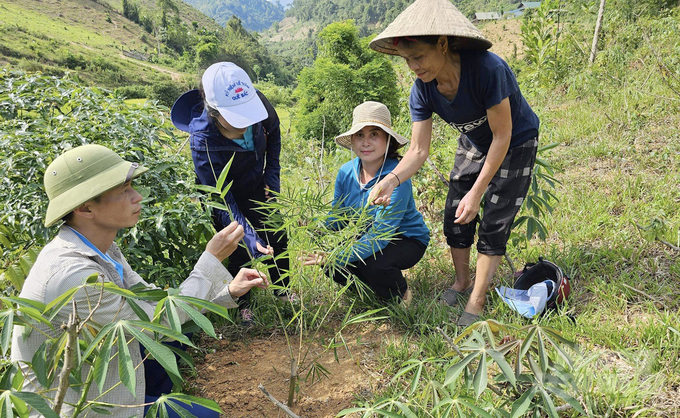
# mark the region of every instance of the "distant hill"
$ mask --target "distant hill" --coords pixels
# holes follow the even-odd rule
[[[237,17],[242,21],[245,28],[252,31],[260,31],[269,28],[273,22],[282,20],[284,17],[284,9],[281,3],[276,3],[265,0],[184,0],[184,1],[213,19],[218,23],[224,26],[229,19],[233,16]]]
[[[277,63],[252,35],[245,30],[238,19],[229,22],[226,28],[181,1],[165,0],[166,10],[157,9],[158,0],[3,0],[0,7],[0,66],[32,72],[38,71],[52,75],[61,75],[68,71],[87,84],[111,88],[124,88],[127,94],[145,97],[151,87],[182,89],[194,84],[201,69],[213,62],[224,60],[236,61],[255,77],[274,75],[270,78],[286,84],[290,78],[280,73],[281,64]]]

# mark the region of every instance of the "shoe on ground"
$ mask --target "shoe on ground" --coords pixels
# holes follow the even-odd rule
[[[462,328],[466,328],[477,322],[481,319],[479,315],[473,314],[466,311],[464,311],[457,322],[457,325]]]
[[[449,306],[453,307],[457,306],[460,302],[460,300],[464,299],[470,296],[473,286],[471,286],[466,290],[462,291],[458,291],[453,289],[448,289],[440,296],[440,300],[445,304]]]

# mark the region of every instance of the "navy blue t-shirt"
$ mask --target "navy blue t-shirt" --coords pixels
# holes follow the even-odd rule
[[[455,99],[450,101],[437,90],[437,80],[425,83],[418,78],[412,87],[409,102],[412,122],[428,120],[434,112],[454,128],[468,137],[473,145],[486,154],[491,144],[493,135],[487,119],[487,109],[498,104],[507,97],[510,103],[512,122],[512,132],[510,148],[515,147],[538,135],[539,119],[522,95],[514,74],[505,61],[493,53],[486,51],[460,51],[461,67],[461,75],[458,90]]]

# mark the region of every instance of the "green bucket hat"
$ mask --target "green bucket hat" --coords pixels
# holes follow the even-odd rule
[[[137,177],[148,170],[145,166],[123,160],[119,155],[104,146],[90,144],[77,147],[65,152],[54,160],[47,168],[44,178],[44,186],[49,199],[45,222],[45,227],[50,227],[79,206],[88,201],[104,193]]]

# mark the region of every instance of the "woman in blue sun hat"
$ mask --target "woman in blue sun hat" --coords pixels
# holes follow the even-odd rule
[[[200,88],[185,93],[174,104],[171,113],[172,123],[179,129],[190,134],[190,146],[198,184],[214,186],[222,171],[233,157],[225,184],[233,183],[225,199],[235,220],[244,228],[245,235],[243,239],[246,248],[240,246],[230,258],[228,268],[229,272],[236,272],[253,258],[267,255],[272,256],[266,263],[274,266],[269,273],[272,283],[283,286],[288,286],[289,257],[277,257],[275,264],[271,258],[287,251],[287,238],[285,234],[263,231],[266,215],[257,207],[280,191],[280,169],[279,158],[281,147],[281,139],[278,114],[265,96],[253,86],[251,79],[243,69],[230,62],[219,62],[210,66],[203,74]],[[213,224],[218,231],[232,221],[228,211],[213,209]],[[240,299],[242,319],[246,322],[252,321],[252,313],[249,308],[249,293]],[[285,292],[277,291],[277,296],[285,301],[288,297]]]

